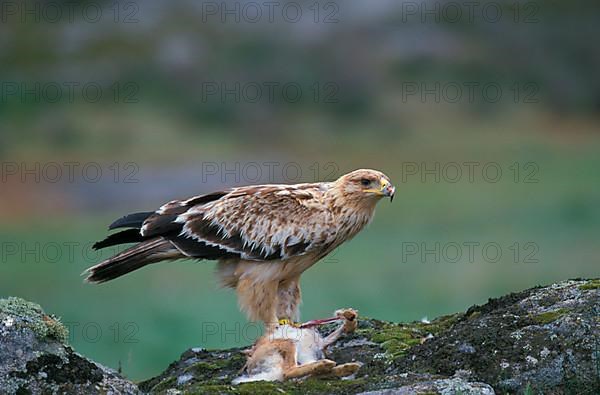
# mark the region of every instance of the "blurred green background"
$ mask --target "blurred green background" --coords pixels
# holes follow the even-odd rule
[[[83,284],[80,272],[116,251],[92,252],[91,243],[104,237],[108,223],[127,212],[153,210],[166,201],[232,186],[256,183],[331,180],[350,170],[369,166],[386,172],[398,187],[394,203],[382,202],[370,227],[303,275],[303,319],[328,317],[334,309],[351,305],[363,315],[388,320],[414,320],[459,311],[505,293],[568,278],[598,276],[600,249],[600,54],[595,38],[600,32],[598,2],[476,2],[472,14],[446,2],[282,2],[270,12],[263,2],[54,2],[54,9],[41,2],[2,2],[0,18],[0,156],[3,168],[0,189],[0,296],[16,295],[39,303],[70,326],[74,349],[137,380],[156,375],[188,347],[221,348],[251,344],[258,330],[239,313],[233,293],[216,287],[213,262],[178,262],[155,265],[102,286]]]

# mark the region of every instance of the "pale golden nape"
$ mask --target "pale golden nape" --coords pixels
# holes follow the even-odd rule
[[[109,229],[131,228],[114,234],[95,244],[94,249],[133,242],[139,243],[87,270],[88,281],[100,283],[114,279],[152,263],[183,258],[218,260],[217,273],[222,285],[236,289],[240,306],[250,319],[273,323],[281,319],[298,320],[301,296],[299,281],[301,274],[344,242],[350,239],[366,226],[372,218],[376,204],[383,197],[393,198],[395,189],[386,175],[376,170],[360,169],[347,174],[332,182],[309,183],[292,185],[260,185],[234,188],[182,200],[171,201],[153,212],[130,214],[114,222]]]

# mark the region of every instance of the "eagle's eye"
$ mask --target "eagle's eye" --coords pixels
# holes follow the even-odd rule
[[[365,178],[361,179],[361,184],[366,187],[367,186],[371,185],[370,184],[370,180],[369,180]]]

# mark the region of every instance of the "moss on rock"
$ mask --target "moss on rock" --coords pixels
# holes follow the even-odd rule
[[[0,299],[0,322],[6,327],[14,325],[20,328],[29,328],[41,340],[47,337],[57,340],[63,344],[67,343],[69,335],[68,329],[60,322],[60,319],[52,315],[48,315],[44,313],[40,305],[15,297],[10,297],[5,299]]]
[[[534,322],[540,325],[548,324],[555,321],[569,312],[567,309],[561,308],[553,311],[549,311],[533,315],[531,317]]]
[[[594,279],[589,281],[584,284],[579,286],[579,289],[582,290],[595,290],[600,289],[600,279]]]
[[[359,329],[358,333],[364,335],[371,341],[375,343],[380,344],[385,352],[383,356],[388,363],[392,362],[396,359],[403,356],[414,346],[422,343],[448,329],[463,315],[461,314],[454,314],[440,317],[431,322],[393,323],[383,323],[375,328]]]

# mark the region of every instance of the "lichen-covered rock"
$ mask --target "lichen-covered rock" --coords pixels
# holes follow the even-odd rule
[[[230,383],[239,373],[246,360],[242,349],[216,351],[189,349],[160,375],[139,384],[139,390],[145,393],[172,394],[186,393],[213,394],[248,394],[259,393],[282,394],[349,394],[353,393],[382,394],[491,394],[495,393],[600,394],[600,280],[571,280],[544,287],[538,287],[487,301],[485,305],[472,307],[466,312],[441,317],[430,322],[392,323],[371,319],[362,319],[356,332],[343,337],[329,349],[328,357],[339,363],[358,361],[364,364],[353,377],[342,379],[329,377],[300,379],[286,382],[253,382],[235,386]],[[64,343],[67,336],[66,330],[55,317],[45,315],[39,306],[14,298],[0,301],[0,388],[10,393],[136,393],[138,388],[107,369],[78,355]],[[333,324],[322,328],[323,333],[333,330]]]
[[[315,378],[278,383],[257,382],[233,386],[230,381],[237,376],[246,359],[240,349],[211,352],[199,349],[188,350],[161,375],[140,384],[142,390],[154,393],[204,393],[225,394],[268,393],[315,394],[319,393],[430,394],[471,394],[516,393],[585,394],[600,393],[600,280],[571,280],[545,287],[539,287],[489,300],[487,304],[470,308],[467,312],[441,317],[431,322],[393,323],[370,319],[362,319],[356,332],[341,339],[331,348],[329,357],[339,363],[358,361],[365,363],[355,376],[349,379]],[[322,328],[324,332],[332,330],[330,326]]]
[[[448,376],[459,370],[470,370],[475,379],[491,384],[499,393],[521,393],[528,391],[535,393],[600,393],[600,281],[572,280],[545,287],[540,287],[490,300],[485,305],[472,307],[450,328],[422,345],[412,348],[406,357],[394,360],[393,370],[429,372]]]
[[[44,314],[41,306],[13,297],[0,300],[0,393],[15,394],[103,394],[107,393],[134,394],[139,392],[134,384],[122,378],[114,372],[75,353],[66,343],[69,333],[56,317]]]
[[[418,381],[414,383],[397,388],[365,392],[359,395],[403,395],[426,394],[461,395],[494,395],[495,393],[492,387],[488,384],[473,382],[469,382],[467,378],[461,377],[461,372],[458,372],[455,377],[442,379],[435,379],[424,381]]]

